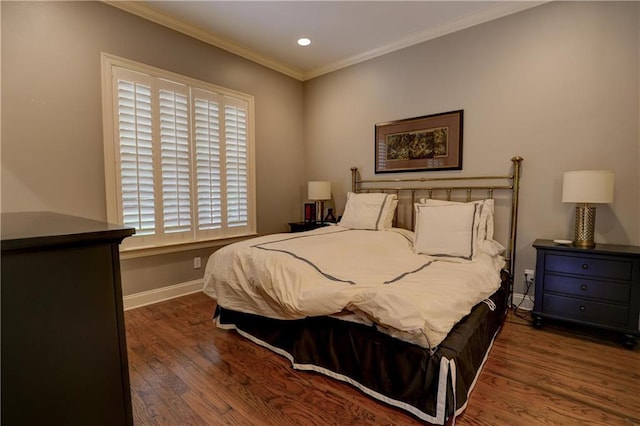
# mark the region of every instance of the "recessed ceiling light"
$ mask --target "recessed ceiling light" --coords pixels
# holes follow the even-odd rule
[[[297,44],[301,46],[307,46],[311,44],[311,40],[308,38],[300,38],[299,40],[298,38]]]

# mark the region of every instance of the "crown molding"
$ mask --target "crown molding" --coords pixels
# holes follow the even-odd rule
[[[452,33],[459,31],[538,6],[553,0],[544,0],[542,1],[506,1],[499,4],[494,7],[472,15],[467,16],[440,26],[413,35],[403,39],[380,47],[304,73],[303,76],[303,81],[307,80],[381,56]]]
[[[381,56],[408,47],[493,20],[529,9],[553,0],[529,1],[507,1],[501,2],[494,7],[480,12],[416,34],[406,38],[354,56],[305,72],[288,66],[260,55],[248,49],[215,35],[208,31],[183,21],[178,20],[167,14],[139,2],[123,0],[101,0],[106,4],[120,9],[179,32],[264,66],[300,81],[304,81]]]
[[[304,76],[302,71],[289,67],[260,55],[253,52],[241,46],[219,37],[210,32],[191,24],[176,19],[169,15],[158,10],[138,2],[123,0],[102,0],[104,3],[138,16],[189,36],[264,66],[298,80],[302,81]]]

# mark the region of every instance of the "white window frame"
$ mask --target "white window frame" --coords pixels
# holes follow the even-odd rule
[[[156,103],[160,87],[178,88],[181,93],[188,93],[189,115],[189,142],[191,205],[191,230],[187,232],[166,233],[162,230],[151,236],[140,235],[127,238],[120,247],[124,258],[150,255],[213,246],[237,239],[256,235],[255,153],[254,122],[254,97],[243,93],[105,53],[101,54],[105,179],[107,219],[111,223],[124,224],[122,202],[122,192],[120,162],[120,133],[118,125],[117,84],[116,77],[130,73],[148,75],[147,81],[153,82],[152,95]],[[223,210],[223,222],[221,228],[200,230],[198,220],[198,198],[192,195],[196,188],[195,111],[196,93],[198,98],[221,103],[220,114],[225,114],[225,105],[235,108],[241,105],[246,111],[246,134],[243,139],[246,143],[247,162],[246,167],[246,193],[247,210],[246,224],[242,226],[229,226],[226,222],[226,168],[222,168]],[[160,169],[159,141],[153,139],[153,165],[156,174]],[[156,217],[156,228],[163,226],[161,199],[156,197],[155,213]],[[154,179],[154,192],[162,191],[161,178],[158,174]],[[158,133],[157,120],[154,120],[154,135]]]

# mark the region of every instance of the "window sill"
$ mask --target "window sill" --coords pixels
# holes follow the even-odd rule
[[[144,257],[168,254],[193,250],[208,248],[218,248],[236,242],[255,237],[259,234],[256,233],[249,234],[235,237],[220,239],[180,243],[173,244],[162,246],[140,247],[132,248],[120,248],[120,259],[124,260]]]

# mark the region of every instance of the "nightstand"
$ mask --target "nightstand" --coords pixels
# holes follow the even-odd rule
[[[299,232],[307,231],[326,226],[330,224],[327,222],[289,222],[288,224],[292,233]]]
[[[542,327],[544,318],[557,319],[623,333],[623,345],[628,348],[633,348],[636,344],[639,333],[640,317],[640,247],[634,246],[599,244],[590,249],[580,248],[567,245],[559,245],[550,240],[536,240],[533,245],[537,251],[535,281],[535,300],[533,313],[534,327],[538,328]]]

